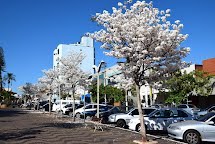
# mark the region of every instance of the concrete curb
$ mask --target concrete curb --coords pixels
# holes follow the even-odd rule
[[[148,136],[152,137],[156,139],[160,139],[173,142],[179,144],[188,144],[183,142],[182,142],[167,138],[162,137],[149,134],[145,134]],[[114,128],[126,131],[138,134],[142,135],[138,132],[127,129],[114,126],[111,125],[98,123],[98,124],[103,125],[105,126]],[[91,121],[87,121],[87,122],[92,123]],[[95,123],[94,121],[93,123]]]

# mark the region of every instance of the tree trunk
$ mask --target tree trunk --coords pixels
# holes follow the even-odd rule
[[[10,104],[11,102],[11,92],[10,94],[9,88],[10,82],[8,82],[8,87],[9,99]]]
[[[150,105],[151,105],[155,104],[153,102],[153,100],[152,87],[151,84],[150,86],[149,84],[150,92]]]
[[[0,93],[2,94],[3,85],[2,72],[1,65],[0,67]]]
[[[127,113],[128,110],[128,91],[129,90],[125,89],[125,104],[126,108],[125,109]]]
[[[137,99],[138,108],[139,114],[140,124],[141,128],[140,133],[142,135],[142,139],[143,143],[147,141],[146,134],[146,132],[144,120],[143,114],[144,115],[141,104],[140,93],[140,86],[136,84]]]
[[[72,92],[73,100],[73,106],[72,104],[73,110],[73,120],[75,123],[75,88],[72,88]]]
[[[49,95],[49,115],[51,115],[51,92]]]

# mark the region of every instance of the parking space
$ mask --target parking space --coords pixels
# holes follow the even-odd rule
[[[140,134],[126,130],[120,129],[113,127],[103,127],[103,131],[99,130],[100,129],[95,130],[94,124],[87,121],[85,125],[81,119],[81,121],[73,122],[69,118],[57,117],[53,115],[46,114],[35,111],[24,111],[20,109],[0,109],[0,127],[1,125],[0,134],[0,144],[33,144],[37,143],[46,144],[89,144],[93,143],[100,144],[132,144],[134,140],[140,140],[141,138]],[[176,142],[169,141],[161,139],[160,137],[156,137],[148,136],[149,140],[155,139],[161,144],[165,144],[167,143],[172,144],[176,144]]]

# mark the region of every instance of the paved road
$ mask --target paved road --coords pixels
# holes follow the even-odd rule
[[[34,113],[26,111],[19,109],[0,109],[0,144],[133,144],[133,140],[139,140],[142,138],[139,134],[128,131],[117,129],[118,128],[104,127],[104,132],[97,130],[94,133],[94,125],[89,123],[86,127],[83,123],[74,123],[65,119],[60,119],[51,115],[38,113]],[[158,138],[157,140],[159,144],[176,144],[176,142],[169,141],[163,140]],[[148,139],[153,139],[153,137],[148,137]]]

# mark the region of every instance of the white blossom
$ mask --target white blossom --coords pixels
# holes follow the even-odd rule
[[[136,84],[137,88],[147,83],[155,83],[164,80],[171,73],[185,65],[181,60],[189,54],[189,48],[180,48],[180,44],[187,39],[188,35],[180,33],[183,26],[178,19],[173,25],[168,19],[170,16],[170,8],[165,11],[160,11],[156,8],[153,8],[153,3],[147,3],[144,1],[136,1],[133,5],[129,4],[123,6],[127,7],[120,7],[116,8],[115,13],[111,14],[107,12],[104,12],[96,16],[96,22],[102,26],[104,26],[104,29],[93,33],[92,37],[99,42],[104,43],[102,47],[108,50],[104,54],[118,58],[123,58],[126,60],[125,64],[121,66],[121,71],[126,74],[126,79],[131,79]],[[105,46],[112,46],[107,49]],[[139,94],[138,97],[139,100]]]
[[[120,7],[124,5],[120,2],[118,2],[118,6]]]
[[[175,23],[178,24],[180,23],[180,20],[176,20]]]
[[[167,8],[166,13],[170,13],[170,11],[172,10],[168,9]]]

